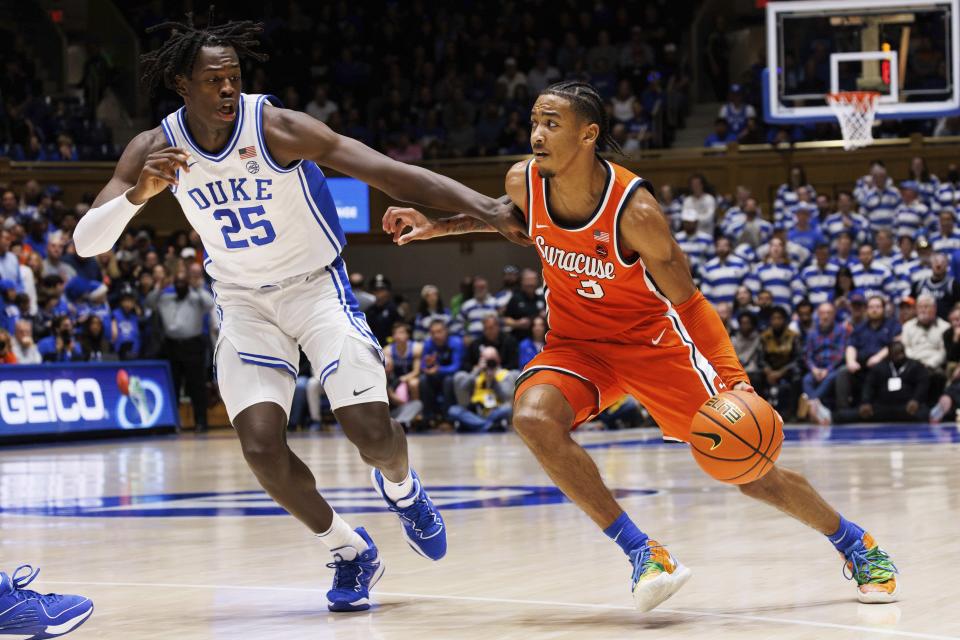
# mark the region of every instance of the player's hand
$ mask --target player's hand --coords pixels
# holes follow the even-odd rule
[[[741,381],[734,386],[734,390],[741,390],[745,391],[749,393],[756,393],[754,387],[747,382]]]
[[[862,418],[867,419],[873,416],[873,408],[871,404],[862,404],[859,409],[859,414]]]
[[[435,222],[416,209],[415,208],[390,206],[382,219],[383,230],[387,233],[392,235],[394,243],[401,246],[415,240],[425,240],[440,236],[441,234]]]
[[[484,222],[495,228],[500,234],[513,243],[522,246],[530,246],[534,243],[527,234],[527,226],[519,210],[513,203],[501,203],[493,215],[484,218]]]
[[[128,198],[133,204],[142,204],[165,189],[169,186],[177,186],[179,182],[176,175],[178,170],[189,172],[188,163],[190,156],[184,149],[177,147],[166,147],[148,155],[142,169],[137,183],[129,193]]]
[[[912,416],[916,414],[919,409],[919,405],[918,401],[914,400],[910,400],[907,404],[905,408],[907,413]]]

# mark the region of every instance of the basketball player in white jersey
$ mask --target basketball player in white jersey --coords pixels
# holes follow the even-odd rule
[[[142,58],[144,79],[151,87],[160,81],[183,97],[184,107],[163,119],[161,125],[134,138],[124,151],[113,176],[74,231],[77,254],[91,257],[110,250],[134,215],[150,199],[169,187],[203,242],[207,255],[203,265],[212,279],[221,328],[214,358],[220,391],[249,466],[270,496],[313,531],[332,550],[335,573],[327,604],[332,612],[369,609],[369,592],[384,570],[373,541],[362,528],[353,529],[320,497],[312,471],[286,446],[285,431],[297,373],[298,344],[309,358],[346,436],[356,445],[363,460],[372,466],[373,483],[391,511],[398,513],[409,545],[421,555],[438,561],[446,552],[445,524],[409,465],[404,430],[389,417],[382,353],[352,293],[340,253],[345,243],[333,201],[317,162],[364,181],[397,199],[450,211],[469,210],[500,220],[506,233],[523,234],[509,207],[427,170],[396,162],[352,139],[340,136],[310,116],[281,108],[274,97],[242,94],[239,55],[261,60],[267,57],[253,50],[261,26],[245,20],[199,29],[188,15],[188,23],[163,23],[154,29],[174,29],[166,44]]]

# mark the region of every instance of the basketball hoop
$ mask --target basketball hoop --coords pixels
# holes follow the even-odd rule
[[[848,92],[828,93],[826,99],[832,111],[839,121],[844,142],[844,150],[851,150],[867,146],[873,143],[872,128],[876,112],[877,102],[881,94],[875,91],[846,91]]]

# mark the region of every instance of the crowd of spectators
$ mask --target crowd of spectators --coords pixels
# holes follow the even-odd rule
[[[749,188],[741,185],[732,195],[714,195],[702,176],[691,176],[685,197],[678,197],[670,186],[662,186],[659,200],[688,259],[694,279],[725,321],[738,354],[753,386],[776,406],[785,419],[807,419],[824,424],[860,421],[939,421],[953,414],[960,398],[960,348],[960,233],[957,229],[957,212],[960,205],[960,171],[952,164],[942,180],[930,173],[921,157],[912,158],[909,173],[896,182],[880,161],[873,162],[851,192],[823,193],[808,182],[801,167],[794,167],[778,190],[770,214],[765,216]]]
[[[960,402],[960,236],[955,215],[960,202],[960,171],[952,164],[942,180],[931,174],[918,156],[903,181],[894,181],[881,162],[873,162],[851,192],[824,193],[808,182],[801,167],[793,167],[767,216],[746,185],[729,194],[716,194],[702,175],[693,175],[685,187],[660,186],[660,203],[688,260],[694,280],[719,313],[754,387],[775,405],[784,418],[828,423],[861,420],[941,420],[950,417]],[[191,399],[197,424],[204,426],[212,392],[211,355],[219,326],[202,264],[203,249],[196,232],[180,231],[162,244],[149,227],[125,232],[115,250],[88,260],[77,257],[70,237],[91,198],[68,208],[58,187],[30,181],[19,192],[0,187],[0,295],[3,299],[0,360],[8,364],[164,357],[171,362],[176,389]],[[425,284],[415,302],[394,294],[388,275],[351,275],[350,279],[373,332],[384,348],[396,418],[408,426],[428,428],[444,424],[469,432],[508,429],[513,385],[523,367],[543,348],[547,326],[542,284],[538,272],[508,266],[495,286],[479,276],[465,277],[449,299],[435,285]],[[324,420],[323,391],[304,357],[290,424],[308,426]],[[612,428],[634,426],[650,419],[634,398],[625,397],[599,419]]]

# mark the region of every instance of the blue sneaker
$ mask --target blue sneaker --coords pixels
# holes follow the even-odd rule
[[[12,577],[0,571],[0,635],[16,635],[29,640],[43,640],[65,635],[79,626],[89,618],[94,608],[92,601],[82,596],[51,594],[44,595],[25,589],[38,575],[39,570],[29,565],[22,565],[14,573]]]
[[[380,560],[377,548],[363,527],[355,530],[368,545],[368,550],[358,554],[353,560],[345,560],[336,548],[331,551],[335,560],[325,566],[335,570],[332,588],[327,592],[328,610],[335,612],[363,611],[370,608],[369,593],[383,575],[384,567]]]
[[[390,511],[397,513],[401,521],[405,537],[413,550],[423,557],[434,560],[440,560],[446,553],[446,533],[443,519],[424,489],[416,472],[411,469],[414,486],[408,497],[397,502],[392,501],[386,494],[383,483],[384,479],[382,474],[376,467],[372,472],[372,480],[376,489],[387,504]]]

